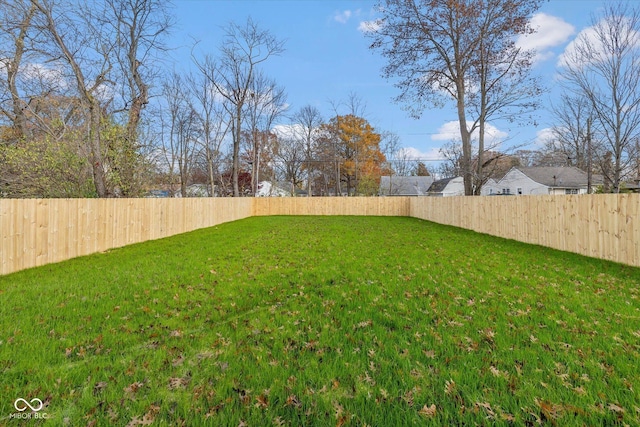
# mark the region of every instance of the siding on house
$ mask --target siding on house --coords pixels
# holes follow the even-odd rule
[[[497,190],[497,194],[528,195],[553,195],[576,194],[586,194],[587,190],[587,174],[584,172],[574,167],[538,167],[522,168],[514,167],[499,181],[493,186],[493,190]]]
[[[535,181],[522,172],[520,169],[513,168],[496,184],[496,188],[499,194],[530,195],[544,195],[549,194],[549,188],[545,185]]]

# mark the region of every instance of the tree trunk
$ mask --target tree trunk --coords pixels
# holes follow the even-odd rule
[[[238,177],[239,179],[239,154],[241,131],[241,105],[238,106],[240,107],[236,109],[236,122],[234,131],[233,150],[232,178],[233,192],[234,197],[239,197],[240,195]]]
[[[102,154],[100,132],[101,112],[99,106],[93,97],[89,96],[89,104],[90,124],[89,137],[90,159],[95,188],[98,197],[102,198],[111,196],[107,184],[104,161]]]
[[[24,103],[19,94],[16,81],[19,69],[25,49],[25,39],[32,19],[36,10],[36,6],[32,3],[30,8],[26,15],[19,25],[19,33],[15,40],[15,49],[14,56],[6,63],[7,82],[12,102],[14,133],[14,137],[16,141],[25,138],[27,134],[26,119],[24,111]]]
[[[464,82],[458,82],[458,91],[457,110],[462,146],[461,171],[462,169],[465,195],[473,195],[473,177],[471,169],[471,158],[472,154],[471,149],[471,135],[467,128],[465,106],[465,95]]]

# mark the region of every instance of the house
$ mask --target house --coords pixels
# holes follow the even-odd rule
[[[623,190],[628,192],[635,193],[640,193],[640,178],[636,178],[636,179],[632,181],[628,181],[621,183],[621,191]]]
[[[484,196],[496,194],[499,194],[499,186],[498,181],[492,178],[488,178],[487,180],[481,188],[481,195]]]
[[[208,187],[206,184],[193,184],[188,186],[187,185],[186,191],[187,197],[207,197],[209,196],[209,192]]]
[[[507,174],[494,185],[487,187],[489,194],[514,195],[538,195],[549,194],[553,195],[568,194],[587,194],[588,179],[587,173],[575,167],[513,167]],[[593,179],[592,183],[593,187],[602,183],[597,179]]]
[[[450,196],[462,196],[465,194],[463,177],[452,177],[443,179],[433,182],[428,191],[429,196],[443,197]]]
[[[292,195],[290,189],[291,187],[291,183],[274,183],[267,181],[261,181],[258,185],[258,189],[255,195],[257,197],[288,197]],[[289,187],[289,190],[284,188]]]
[[[430,176],[382,176],[380,181],[379,196],[422,196],[426,195],[429,188],[435,180]]]

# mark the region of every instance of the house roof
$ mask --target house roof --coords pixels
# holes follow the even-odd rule
[[[443,191],[449,183],[451,181],[456,178],[454,177],[450,177],[452,178],[446,178],[433,182],[433,183],[429,189],[430,194],[431,193],[439,193]]]
[[[581,187],[587,185],[587,173],[575,167],[518,167],[514,169],[517,169],[534,181],[549,187],[558,187],[562,188],[569,187]]]
[[[380,183],[380,195],[425,195],[433,182],[433,177],[429,176],[382,176]]]

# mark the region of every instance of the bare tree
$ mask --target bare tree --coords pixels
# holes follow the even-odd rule
[[[60,88],[71,82],[76,96],[86,112],[87,146],[88,162],[92,167],[94,183],[98,197],[138,194],[141,186],[139,168],[141,160],[139,141],[139,127],[144,107],[149,103],[149,88],[154,76],[154,65],[158,58],[153,55],[163,49],[162,38],[170,28],[171,20],[167,12],[168,3],[160,0],[109,0],[96,4],[89,4],[82,1],[30,0],[36,12],[32,20],[32,26],[41,40],[37,47],[43,61],[61,68],[66,72],[61,79]],[[124,113],[124,121],[117,120],[118,113]],[[103,132],[109,132],[109,137],[102,137]],[[106,122],[110,128],[102,129]]]
[[[640,88],[637,83],[637,77],[640,73],[640,10],[627,3],[607,3],[602,10],[601,14],[592,18],[592,25],[589,32],[582,32],[574,42],[572,49],[565,53],[562,71],[565,87],[577,96],[586,98],[595,116],[603,141],[607,146],[611,159],[605,161],[606,165],[602,171],[611,178],[613,192],[619,192],[621,182],[633,161],[636,142],[640,137]]]
[[[155,78],[156,71],[155,66],[159,60],[158,55],[165,51],[164,38],[170,30],[173,23],[169,11],[170,2],[163,0],[105,0],[105,9],[87,8],[85,12],[93,14],[95,20],[111,30],[111,35],[116,41],[113,54],[118,65],[120,75],[126,83],[122,87],[123,110],[127,113],[126,126],[127,137],[133,142],[137,139],[138,125],[141,119],[142,111],[149,102],[149,86]]]
[[[294,131],[294,135],[293,140],[301,142],[304,155],[304,163],[303,167],[306,172],[307,196],[312,197],[312,187],[314,171],[317,169],[317,164],[314,160],[319,130],[323,123],[323,119],[321,113],[317,108],[310,105],[306,105],[299,110],[292,118],[292,127]],[[293,152],[298,153],[297,149]]]
[[[228,132],[230,125],[230,117],[226,112],[227,108],[224,107],[225,98],[220,95],[207,77],[214,72],[214,64],[209,60],[205,60],[201,65],[200,74],[189,77],[189,86],[194,98],[194,104],[197,104],[196,110],[202,131],[202,144],[205,150],[206,166],[209,184],[209,196],[215,196],[216,168],[220,174],[218,165],[221,161],[222,151],[222,144]]]
[[[122,153],[118,162],[114,162],[113,167],[117,172],[120,183],[119,189],[124,196],[139,194],[141,185],[139,170],[141,145],[139,139],[139,128],[143,111],[150,99],[150,85],[156,80],[158,55],[166,50],[163,39],[168,33],[173,23],[169,12],[170,2],[163,0],[105,0],[103,7],[84,7],[82,11],[87,19],[93,20],[103,29],[107,40],[112,40],[113,51],[109,54],[113,57],[114,67],[113,72],[116,77],[113,78],[114,90],[120,92],[121,105],[116,112],[124,113],[124,135],[119,145]],[[99,43],[105,43],[104,36]]]
[[[381,142],[380,144],[382,153],[383,153],[388,161],[388,168],[392,174],[399,176],[409,176],[416,160],[409,150],[400,146],[400,139],[398,135],[394,133],[386,131],[382,131],[381,134]]]
[[[239,157],[244,108],[251,94],[251,87],[258,66],[273,56],[278,55],[284,51],[284,42],[278,39],[268,31],[260,28],[250,17],[243,26],[233,23],[229,24],[226,28],[226,34],[219,48],[219,60],[211,62],[216,64],[213,70],[205,70],[199,65],[200,69],[204,72],[220,94],[228,100],[227,109],[232,118],[231,128],[233,140],[232,167],[233,194],[236,198],[240,195],[238,179],[239,167]]]
[[[27,136],[27,121],[25,111],[26,103],[19,89],[19,72],[25,54],[28,48],[26,45],[31,24],[36,8],[34,4],[26,1],[12,1],[2,0],[0,4],[0,20],[4,23],[0,28],[0,38],[2,46],[8,45],[6,52],[2,52],[2,62],[6,77],[2,82],[6,84],[6,89],[10,102],[9,106],[0,105],[0,111],[10,120],[13,130],[12,141],[18,141]]]
[[[257,192],[261,174],[262,161],[269,145],[272,133],[271,129],[276,119],[283,114],[286,109],[286,95],[284,89],[276,84],[274,80],[267,77],[258,69],[251,85],[251,94],[246,104],[245,113],[245,125],[247,129],[251,168],[253,195]]]
[[[439,149],[440,154],[446,160],[439,165],[438,172],[441,178],[450,178],[457,177],[462,175],[461,167],[462,149],[461,145],[454,142],[449,142]]]
[[[281,136],[277,138],[277,147],[275,153],[276,167],[283,180],[291,184],[292,188],[292,195],[295,195],[295,189],[299,187],[303,181],[303,170],[306,164],[305,148],[304,141],[298,138],[294,135],[289,135],[285,136]]]
[[[395,100],[403,103],[414,116],[420,116],[427,103],[441,107],[447,99],[455,102],[460,131],[462,152],[460,163],[466,195],[474,195],[474,173],[482,179],[481,169],[474,171],[471,164],[472,152],[471,133],[478,128],[480,134],[478,152],[480,156],[483,151],[485,125],[492,117],[497,118],[514,109],[518,111],[532,109],[531,96],[538,93],[537,83],[527,77],[530,65],[529,54],[520,51],[515,44],[515,36],[529,32],[528,17],[540,6],[541,0],[386,0],[379,3],[383,17],[369,33],[373,40],[371,47],[380,50],[389,63],[382,69],[385,77],[400,77],[396,85],[402,93]]]
[[[164,140],[164,154],[169,175],[173,176],[177,170],[179,180],[181,197],[186,197],[190,176],[196,159],[197,149],[197,141],[199,137],[198,117],[193,107],[183,79],[179,74],[174,73],[163,85],[163,93],[167,108],[167,119],[165,123]]]
[[[71,8],[63,9],[53,0],[32,0],[39,12],[38,21],[39,30],[47,33],[56,51],[51,53],[51,61],[60,60],[71,72],[70,77],[74,82],[77,95],[87,113],[87,127],[88,131],[87,144],[90,164],[92,168],[94,183],[97,195],[101,198],[114,195],[107,183],[107,172],[108,166],[105,162],[105,148],[102,143],[100,134],[102,117],[103,90],[112,69],[111,45],[107,44],[95,43],[95,37],[100,34],[100,29],[95,28],[91,22],[87,22]]]
[[[561,97],[559,103],[552,106],[552,111],[555,121],[555,123],[552,129],[554,139],[552,142],[553,150],[563,152],[571,160],[571,164],[586,172],[589,161],[588,139],[594,131],[590,125],[593,121],[594,113],[591,107],[589,100],[582,96],[574,96],[564,93]]]

